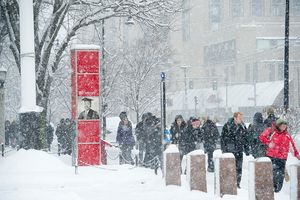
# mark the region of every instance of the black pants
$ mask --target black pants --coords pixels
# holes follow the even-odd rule
[[[272,161],[273,171],[273,180],[274,190],[275,192],[279,192],[282,189],[283,183],[285,172],[285,170],[286,160],[274,158],[270,157],[271,161]]]
[[[120,164],[134,164],[134,162],[131,156],[131,151],[133,147],[132,145],[122,145],[121,149],[120,147],[121,151],[121,155]]]
[[[208,169],[213,170],[214,170],[214,166],[213,155],[214,150],[210,151],[212,150],[208,151],[207,150],[208,162]]]
[[[236,164],[236,168],[237,180],[237,184],[239,187],[241,180],[242,176],[242,172],[243,156],[243,152],[235,152],[237,153],[233,153],[235,158]]]

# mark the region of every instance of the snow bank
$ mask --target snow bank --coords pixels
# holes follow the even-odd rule
[[[62,170],[68,170],[70,167],[58,159],[53,155],[49,154],[46,152],[35,150],[26,150],[22,149],[20,150],[14,154],[6,158],[6,162],[2,163],[3,161],[2,159],[0,163],[0,171],[11,172],[40,172]]]
[[[226,153],[222,154],[221,158],[235,158],[233,154],[231,153]]]

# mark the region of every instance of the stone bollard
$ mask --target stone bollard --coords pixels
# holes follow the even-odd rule
[[[295,164],[290,166],[290,184],[290,199],[293,200],[300,200],[300,166],[299,164]]]
[[[176,185],[180,186],[181,184],[181,177],[180,156],[179,151],[176,145],[170,145],[164,152],[164,176],[166,185]]]
[[[221,197],[226,194],[231,195],[237,195],[237,184],[236,169],[235,158],[233,154],[231,153],[227,153],[216,156],[215,157],[215,195]]]
[[[203,192],[207,192],[206,173],[206,158],[204,152],[201,150],[197,150],[192,152],[187,155],[187,177],[188,183],[190,190],[198,190]]]
[[[274,200],[273,183],[273,179],[272,164],[270,159],[266,157],[261,157],[263,158],[259,158],[254,161],[249,162],[249,184],[248,188],[249,196],[249,200]]]

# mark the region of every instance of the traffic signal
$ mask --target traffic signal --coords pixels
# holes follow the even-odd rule
[[[213,85],[212,83],[213,90],[217,90],[218,85],[217,87],[217,81],[213,81]]]
[[[198,97],[196,96],[194,97],[195,105],[198,105]]]

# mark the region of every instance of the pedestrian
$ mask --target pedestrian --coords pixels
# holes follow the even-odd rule
[[[179,142],[179,147],[181,159],[182,161],[182,157],[192,151],[196,150],[196,144],[199,143],[201,136],[201,131],[200,126],[201,124],[199,118],[193,117],[191,117],[188,124],[189,124],[181,136]]]
[[[263,157],[267,156],[266,155],[266,148],[264,144],[262,144],[259,138],[259,137],[264,130],[263,118],[262,113],[258,112],[254,115],[253,119],[253,123],[249,125],[248,130],[248,140],[250,147],[250,152],[254,158]]]
[[[178,145],[181,136],[186,127],[186,123],[181,115],[177,115],[175,118],[175,120],[172,124],[170,129],[171,139],[171,144],[176,144]]]
[[[64,137],[66,130],[65,131],[66,127],[66,122],[65,122],[66,120],[65,119],[61,119],[59,124],[57,126],[55,134],[56,134],[59,147],[58,145],[58,149],[59,153],[61,149],[64,149],[66,141],[65,140],[65,135]]]
[[[293,140],[289,133],[288,134],[287,127],[288,123],[284,120],[279,118],[276,122],[276,127],[274,131],[273,131],[271,127],[267,128],[260,136],[260,138],[261,142],[267,146],[267,156],[271,159],[273,168],[273,184],[275,193],[280,192],[281,188],[282,190],[284,176],[285,174],[285,167],[290,145],[291,144],[294,152],[294,156],[300,161],[300,157]]]
[[[9,120],[6,120],[5,123],[5,145],[8,146],[9,146],[10,142],[9,143],[10,139],[9,141],[10,137],[10,131],[11,133],[10,128],[10,124],[11,124]]]
[[[214,166],[213,157],[213,153],[216,148],[216,144],[219,138],[219,132],[215,123],[208,117],[207,118],[206,116],[205,121],[202,127],[202,133],[203,133],[202,137],[204,144],[204,149],[206,154],[207,152],[208,160],[208,166],[207,171],[210,172],[214,172]]]
[[[118,127],[116,141],[118,142],[121,152],[121,156],[123,160],[121,163],[132,164],[133,166],[134,162],[132,158],[131,153],[131,152],[135,144],[135,140],[132,131],[132,123],[128,120],[127,113],[125,112],[121,112],[119,116],[121,121],[120,122]]]
[[[137,143],[138,148],[139,152],[139,163],[141,166],[144,161],[144,154],[146,150],[147,136],[146,130],[145,129],[146,125],[145,124],[147,119],[152,116],[152,113],[148,112],[149,113],[144,113],[142,116],[142,121],[141,121],[136,125],[135,132]]]
[[[276,120],[279,118],[275,116],[275,112],[273,108],[271,107],[270,106],[267,110],[267,117],[264,121],[264,126],[265,128],[272,127],[274,130],[276,125]]]
[[[47,141],[48,151],[50,151],[52,142],[53,142],[53,135],[54,129],[50,123],[47,123],[46,128],[46,135],[47,133],[46,137]]]
[[[247,130],[245,125],[243,122],[243,114],[239,112],[235,112],[233,117],[228,120],[223,127],[221,135],[221,149],[223,153],[233,153],[236,163],[237,183],[237,187],[240,188],[240,184],[242,175],[243,153],[244,151],[248,156],[249,154],[249,148],[247,138]]]

